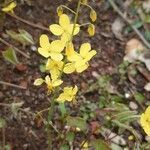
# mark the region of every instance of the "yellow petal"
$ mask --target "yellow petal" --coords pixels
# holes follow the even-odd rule
[[[55,87],[60,85],[64,82],[62,80],[58,79],[52,82],[52,86]]]
[[[76,71],[79,73],[80,73],[87,69],[89,65],[88,63],[79,62],[75,64]]]
[[[50,78],[48,74],[45,78],[45,83],[50,86],[52,83],[51,79]]]
[[[71,35],[69,33],[65,32],[64,32],[61,37],[61,39],[64,43],[68,43],[66,42],[70,41]]]
[[[17,5],[15,2],[11,2],[9,5],[3,8],[2,9],[3,12],[10,12],[8,11],[12,12],[13,10]]]
[[[90,43],[85,43],[81,45],[80,50],[80,54],[84,59],[86,57],[88,53],[91,49],[91,47]]]
[[[66,14],[62,14],[59,19],[59,23],[62,28],[67,29],[68,28],[70,24],[70,20],[68,16]]]
[[[64,68],[64,70],[63,68],[64,73],[69,74],[74,72],[75,70],[75,68],[74,63],[67,63]]]
[[[88,30],[87,30],[90,36],[94,36],[95,32],[95,26],[92,24],[91,23],[88,27]]]
[[[64,93],[61,93],[57,99],[56,100],[61,103],[63,103],[65,101],[65,97]]]
[[[60,25],[56,24],[53,24],[49,26],[50,31],[55,35],[58,36],[62,35],[63,31],[62,27]]]
[[[65,43],[60,40],[56,40],[52,42],[51,43],[51,51],[55,52],[59,52],[63,51],[65,44]]]
[[[58,79],[59,75],[60,75],[60,71],[56,68],[54,68],[50,70],[50,72],[52,80],[54,80]]]
[[[54,64],[52,59],[48,59],[46,63],[46,70],[49,70],[53,68],[53,64]]]
[[[50,54],[49,50],[41,48],[40,46],[38,49],[39,54],[40,54],[46,58],[47,58],[51,55]]]
[[[96,55],[97,52],[94,50],[93,50],[89,52],[85,58],[86,61],[88,61],[95,55]]]
[[[79,33],[80,29],[80,28],[79,24],[76,24],[75,27],[73,35],[77,35]],[[70,34],[71,36],[73,31],[74,25],[75,24],[71,24],[68,30]]]
[[[75,87],[73,89],[73,95],[75,95],[77,93],[78,89],[78,88],[75,84]]]
[[[50,45],[48,36],[45,34],[43,34],[41,35],[39,40],[40,44],[41,47],[46,49],[50,49]]]
[[[39,78],[34,81],[34,85],[37,86],[41,85],[44,81],[42,78]]]
[[[61,61],[63,59],[63,55],[60,53],[50,53],[51,58],[56,61]]]

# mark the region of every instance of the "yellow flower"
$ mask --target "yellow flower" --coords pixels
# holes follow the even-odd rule
[[[58,102],[62,103],[66,101],[71,101],[75,99],[75,96],[78,90],[78,88],[76,85],[73,89],[73,87],[64,87],[63,92],[64,93],[61,93],[57,99]]]
[[[70,40],[72,33],[74,24],[70,23],[70,19],[69,18],[66,14],[62,14],[61,16],[60,14],[59,20],[59,24],[54,24],[50,25],[50,26],[49,28],[52,33],[57,36],[61,36],[61,39],[65,42],[70,41]],[[73,35],[77,35],[78,34],[80,29],[78,23],[77,25],[76,23],[75,28]]]
[[[51,80],[49,75],[48,74],[45,78],[45,80],[41,78],[39,78],[34,81],[34,85],[39,86],[45,82],[47,84],[48,92],[54,91],[53,90],[54,88],[62,84],[63,82],[63,81],[59,79],[54,79],[56,80],[53,79]]]
[[[81,144],[83,148],[83,150],[88,150],[89,144],[88,142],[83,141]]]
[[[140,122],[142,127],[144,130],[146,134],[150,136],[150,106],[146,109],[145,113],[142,114],[140,118]]]
[[[65,45],[63,44],[65,43],[60,40],[58,40],[52,41],[50,44],[48,36],[44,34],[43,33],[40,37],[40,46],[42,46],[38,48],[38,52],[43,56],[46,58],[50,57],[54,60],[57,61],[61,61],[63,59],[63,55],[61,53],[63,50]]]
[[[67,51],[69,52],[66,52],[67,56],[67,58],[70,62],[66,64],[63,71],[68,74],[73,72],[76,71],[79,73],[80,73],[87,69],[89,65],[88,61],[96,54],[96,51],[95,50],[91,50],[91,45],[89,43],[85,43],[81,45],[79,53],[75,52],[73,46]]]
[[[17,6],[16,2],[11,2],[10,4],[3,8],[2,9],[3,12],[9,12],[13,13],[13,9]]]
[[[64,63],[62,62],[64,61],[57,61],[50,59],[48,59],[46,65],[46,70],[49,70],[51,75],[52,80],[53,79],[57,79],[59,77],[60,73],[60,72],[62,69]]]

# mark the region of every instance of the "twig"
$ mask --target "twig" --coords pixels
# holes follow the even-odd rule
[[[42,30],[49,31],[49,29],[41,25],[39,25],[24,19],[14,14],[8,13],[7,12],[8,15],[26,24],[35,28],[41,29]]]
[[[19,53],[25,57],[29,59],[30,57],[30,56],[20,50],[16,47],[6,41],[2,38],[0,36],[0,42],[1,42],[7,46],[13,48],[15,51]]]
[[[113,0],[108,0],[111,5],[114,9],[124,20],[125,21],[127,22],[139,37],[148,48],[150,48],[150,44],[149,43],[140,32],[135,26],[133,26],[131,21],[125,16],[123,14]]]
[[[26,89],[26,87],[21,86],[10,83],[2,81],[0,81],[0,84],[9,86],[21,89]]]

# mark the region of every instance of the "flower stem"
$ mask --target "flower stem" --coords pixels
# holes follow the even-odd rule
[[[71,36],[71,41],[72,41],[75,29],[78,18],[80,8],[81,4],[81,0],[79,0],[77,5],[76,14],[74,20],[74,24]]]
[[[51,130],[50,123],[52,119],[54,111],[55,105],[55,100],[58,94],[58,89],[59,89],[58,87],[55,91],[53,96],[51,100],[51,107],[50,105],[47,119],[47,127],[48,141],[48,150],[52,150],[52,139]],[[71,36],[71,40],[72,42],[74,32],[75,30],[76,25],[77,21],[80,8],[81,2],[81,0],[79,0],[77,6],[76,12],[75,13],[74,24]],[[63,71],[64,67],[63,65],[61,72],[60,71],[60,76],[59,76],[61,79]]]
[[[68,7],[64,5],[59,5],[64,8],[65,8],[71,12],[76,15],[76,14],[77,13]]]

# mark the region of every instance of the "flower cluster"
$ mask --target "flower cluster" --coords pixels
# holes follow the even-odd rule
[[[150,106],[146,109],[145,113],[142,114],[140,118],[140,121],[141,125],[143,128],[146,134],[150,136]]]
[[[56,36],[58,36],[59,39],[50,42],[48,37],[45,33],[40,36],[39,43],[40,41],[40,46],[38,49],[39,54],[46,58],[47,59],[46,66],[46,71],[50,74],[45,77],[45,79],[39,78],[35,80],[34,85],[38,86],[44,83],[46,83],[48,90],[49,93],[54,91],[54,89],[62,84],[63,82],[61,79],[63,73],[68,74],[70,74],[74,72],[80,73],[87,69],[88,68],[90,59],[96,54],[96,50],[91,50],[91,46],[90,43],[83,43],[80,47],[79,51],[75,51],[74,46],[72,42],[72,38],[79,33],[80,29],[80,25],[71,23],[69,16],[65,14],[61,14],[60,16],[59,14],[59,24],[51,24],[49,28],[52,33]],[[78,90],[78,88],[75,84],[75,87],[64,87],[63,92],[58,96],[57,101],[61,103],[65,102],[66,101],[71,101],[75,99],[75,96]]]

